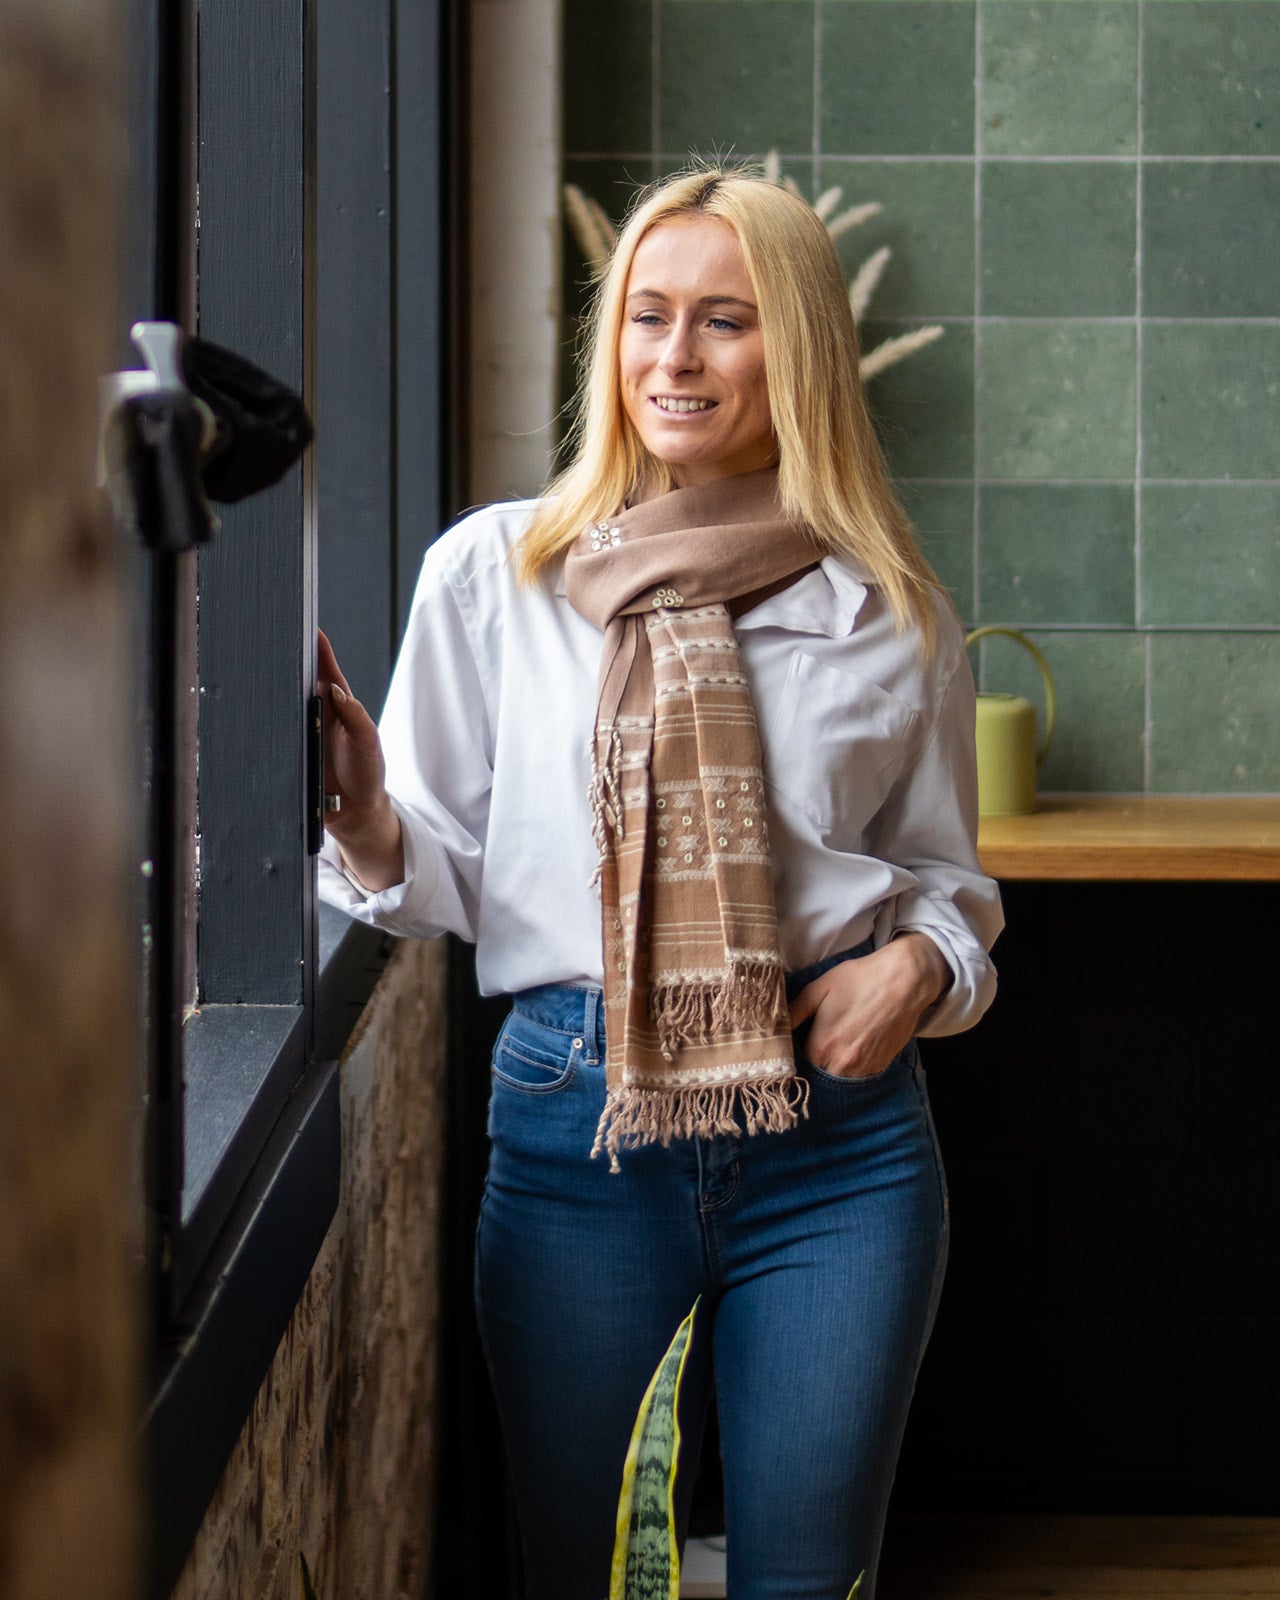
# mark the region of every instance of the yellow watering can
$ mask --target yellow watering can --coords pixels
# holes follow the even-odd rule
[[[1047,661],[1036,645],[1019,630],[1001,626],[982,626],[966,635],[966,647],[990,636],[1007,636],[1022,645],[1034,658],[1043,678],[1046,707],[1046,723],[1043,737],[1037,746],[1035,706],[1023,697],[1005,693],[980,693],[977,697],[976,732],[979,812],[983,815],[1027,814],[1036,810],[1036,773],[1050,746],[1056,721],[1056,696],[1053,678]]]

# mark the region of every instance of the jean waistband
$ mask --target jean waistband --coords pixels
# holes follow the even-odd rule
[[[534,1023],[585,1040],[588,1058],[604,1058],[605,1042],[603,993],[600,987],[562,984],[547,984],[518,992],[512,996],[513,1010]]]
[[[590,1053],[602,1057],[605,1049],[604,1010],[601,989],[597,986],[547,984],[518,992],[513,997],[513,1009],[533,1022],[584,1040]],[[786,994],[789,1002],[809,983],[843,961],[868,955],[874,948],[874,940],[869,937],[857,945],[786,975]]]
[[[816,978],[845,961],[862,957],[872,953],[875,947],[873,937],[869,936],[858,944],[786,975],[786,991],[788,1002],[794,1000],[801,990]]]

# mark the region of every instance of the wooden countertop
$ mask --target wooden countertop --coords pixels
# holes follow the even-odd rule
[[[1041,797],[1038,810],[1032,815],[981,818],[978,849],[984,867],[994,878],[1008,880],[1280,880],[1280,796],[1195,797],[1116,795],[1064,795]]]

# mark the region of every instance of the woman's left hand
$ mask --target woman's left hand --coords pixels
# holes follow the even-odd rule
[[[884,1071],[911,1039],[924,1010],[939,998],[951,981],[950,969],[938,946],[925,934],[907,932],[867,956],[841,962],[802,989],[789,1008],[792,1028],[811,1019],[811,1026],[804,1044],[804,1053],[815,1066],[836,1076],[873,1077]]]

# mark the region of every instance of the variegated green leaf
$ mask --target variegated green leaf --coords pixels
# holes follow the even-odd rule
[[[678,1328],[641,1401],[626,1460],[619,1503],[609,1600],[679,1600],[679,1562],[675,1527],[674,1488],[680,1440],[677,1409],[680,1386],[698,1302]]]
[[[300,1600],[317,1600],[305,1556],[299,1553],[298,1562],[298,1589]]]
[[[862,1579],[865,1574],[860,1573],[848,1595],[847,1600],[857,1600],[861,1590]]]

